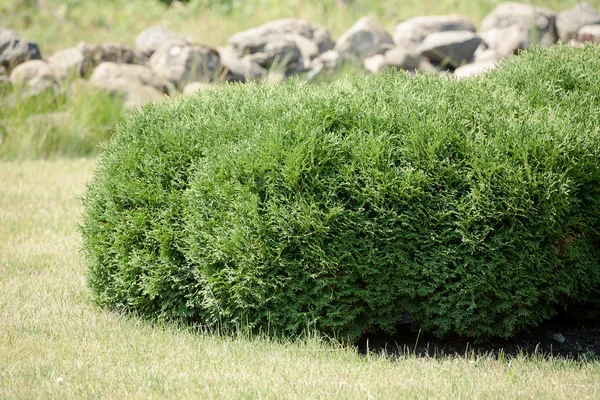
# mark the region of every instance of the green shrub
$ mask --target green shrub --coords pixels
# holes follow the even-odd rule
[[[174,102],[147,106],[118,126],[117,135],[106,148],[85,199],[86,211],[82,229],[92,291],[99,304],[122,310],[134,310],[151,317],[173,318],[226,328],[246,326],[294,335],[309,327],[342,338],[356,338],[366,331],[393,331],[398,320],[408,314],[419,328],[441,335],[458,334],[483,339],[490,336],[508,337],[549,317],[565,306],[571,311],[600,295],[599,207],[600,193],[600,48],[558,46],[548,50],[537,48],[500,65],[496,70],[480,78],[455,81],[428,75],[411,78],[397,71],[370,77],[353,77],[332,84],[309,86],[294,81],[275,86],[233,85]]]

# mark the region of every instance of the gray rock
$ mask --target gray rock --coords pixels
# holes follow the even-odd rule
[[[126,107],[137,107],[149,100],[160,100],[165,98],[164,94],[167,90],[167,82],[163,79],[153,73],[151,69],[145,66],[129,64],[120,64],[112,62],[103,62],[95,68],[90,77],[90,82],[93,86],[126,96]]]
[[[450,31],[446,32],[438,32],[431,34],[419,45],[418,50],[422,56],[426,57],[435,64],[441,65],[443,67],[448,66],[456,68],[462,64],[470,61],[481,42],[481,38],[477,36],[471,31]]]
[[[144,61],[144,57],[139,55],[136,51],[124,45],[107,43],[105,44],[88,44],[81,42],[78,46],[62,50],[56,53],[49,58],[49,62],[69,74],[74,74],[80,76],[84,76],[90,73],[100,64],[104,62],[110,62],[128,64],[140,64]]]
[[[530,33],[530,42],[532,37],[531,28],[536,27],[535,37],[541,45],[548,46],[554,43],[558,40],[558,36],[556,32],[556,13],[549,9],[532,6],[528,4],[511,2],[506,2],[499,5],[489,14],[483,20],[480,27],[480,32],[484,32],[494,28],[507,28],[513,25],[517,24]]]
[[[225,80],[232,81],[239,81],[244,82],[246,81],[260,79],[266,76],[267,70],[251,59],[251,55],[240,57],[238,53],[230,47],[225,47],[223,48],[218,48],[217,50],[219,54],[221,63],[224,69]]]
[[[274,39],[287,34],[292,34],[301,36],[314,41],[317,46],[319,54],[333,48],[333,42],[330,31],[324,27],[316,26],[304,20],[292,18],[286,18],[272,21],[257,27],[244,31],[238,33],[229,38],[229,45],[241,56],[248,54],[253,54],[263,52],[265,46]]]
[[[384,27],[375,20],[367,17],[363,17],[357,22],[337,40],[334,50],[346,56],[354,57],[360,60],[379,54],[383,54],[390,49],[394,47],[394,42],[390,34],[386,31]]]
[[[502,59],[504,57],[497,53],[495,49],[480,46],[476,51],[474,55],[473,63],[490,62],[494,62]]]
[[[387,69],[386,60],[385,55],[381,54],[376,54],[376,55],[363,59],[363,65],[366,71],[375,74]]]
[[[575,6],[558,14],[556,21],[556,27],[560,38],[563,42],[567,42],[572,39],[576,38],[578,30],[583,27],[589,25],[595,25],[600,24],[600,16],[594,8],[586,2],[578,2]]]
[[[596,25],[588,25],[583,27],[578,30],[577,35],[577,41],[584,43],[589,43],[600,44],[600,24]]]
[[[338,52],[334,50],[330,50],[325,52],[311,62],[310,70],[307,75],[307,80],[313,79],[313,78],[322,73],[325,73],[326,75],[330,75],[336,71],[340,66],[343,60],[342,56]]]
[[[555,333],[551,335],[552,339],[558,342],[559,343],[564,343],[566,340],[564,336],[560,333]]]
[[[302,61],[302,53],[292,35],[284,35],[274,38],[266,44],[261,52],[249,55],[250,59],[254,61],[258,64],[266,68],[276,67],[278,69],[286,70],[288,66]]]
[[[488,61],[486,62],[481,62],[469,64],[464,65],[458,68],[454,72],[454,76],[457,78],[464,78],[476,76],[480,75],[493,69],[496,67],[496,62],[492,61]]]
[[[0,67],[4,67],[9,72],[19,64],[29,60],[41,59],[40,51],[37,44],[26,40],[20,37],[15,31],[8,29],[0,28]]]
[[[459,15],[447,15],[443,16],[427,16],[412,18],[395,26],[394,41],[398,47],[410,48],[416,48],[428,35],[436,32],[453,31],[476,31],[476,27],[471,21],[464,17]]]
[[[222,69],[219,54],[216,50],[204,45],[195,45],[179,39],[169,42],[160,48],[151,56],[148,64],[155,74],[170,82],[178,88],[183,88],[188,82],[203,81],[211,81],[219,79]]]
[[[528,48],[530,44],[530,29],[524,27],[520,24],[514,24],[507,27],[496,27],[480,33],[480,36],[488,48],[491,49],[502,58],[507,57],[513,54],[517,54],[519,50]]]
[[[58,69],[47,62],[43,60],[29,60],[15,67],[12,71],[10,77],[10,81],[13,86],[25,87],[28,95],[36,95],[48,89],[58,90],[59,86],[59,82],[65,78],[66,76],[62,70]]]
[[[408,50],[404,48],[400,47],[395,47],[385,53],[385,61],[388,66],[406,70],[414,70],[418,68],[421,62],[421,58],[420,54],[415,51]]]
[[[78,46],[61,50],[51,56],[48,60],[49,63],[68,74],[72,73],[73,74],[82,75],[82,71],[85,60],[84,51],[85,44],[82,43]]]
[[[174,32],[157,25],[154,25],[140,32],[136,38],[136,50],[148,58],[158,49],[173,39],[183,39],[182,37]]]

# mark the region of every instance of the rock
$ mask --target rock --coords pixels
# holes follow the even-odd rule
[[[424,41],[419,45],[418,50],[422,56],[426,57],[435,64],[443,66],[447,65],[455,68],[472,59],[475,51],[481,43],[481,38],[477,36],[471,31],[451,31],[447,32],[438,32],[428,35]]]
[[[318,54],[322,54],[327,51],[333,50],[335,46],[335,42],[332,38],[330,30],[324,27],[316,26],[313,32],[313,41],[317,44],[318,50]]]
[[[309,68],[313,59],[323,52],[333,48],[334,44],[330,32],[326,28],[315,26],[305,21],[298,19],[289,18],[272,21],[266,24],[233,35],[229,40],[231,52],[237,53],[239,59],[249,56],[252,61],[264,68],[270,68],[274,65],[282,68],[285,77],[302,72]]]
[[[266,76],[267,70],[251,59],[251,55],[240,57],[238,53],[230,47],[225,47],[223,48],[218,48],[217,50],[219,54],[221,63],[224,69],[225,79],[229,81],[237,81],[244,82],[246,81],[260,79]]]
[[[141,64],[144,58],[130,48],[120,44],[87,44],[82,42],[78,46],[59,51],[49,58],[49,62],[69,74],[75,74],[79,76],[84,76],[90,73],[100,64],[104,62],[109,62],[129,64]]]
[[[476,32],[476,27],[472,22],[463,16],[455,15],[447,15],[443,16],[427,16],[412,18],[395,26],[394,41],[397,47],[410,49],[415,48],[431,33],[449,31],[469,31]]]
[[[421,60],[417,69],[419,71],[427,73],[432,73],[439,74],[440,72],[438,68],[431,63],[429,59],[425,57],[421,57]]]
[[[469,64],[464,65],[458,68],[454,72],[454,76],[457,78],[463,78],[481,75],[481,74],[491,70],[496,67],[496,63],[493,61],[488,61],[486,62],[481,62]]]
[[[183,89],[182,94],[187,95],[192,94],[202,90],[210,89],[210,88],[214,87],[214,85],[204,82],[191,82],[186,85]]]
[[[489,61],[493,62],[501,60],[503,57],[499,54],[493,49],[485,47],[480,46],[476,51],[474,55],[473,63],[489,62]]]
[[[160,48],[151,56],[148,64],[155,74],[170,82],[178,88],[183,88],[187,83],[197,81],[212,81],[218,79],[222,71],[219,54],[216,50],[204,45],[194,45],[180,39],[171,41]]]
[[[519,50],[528,48],[530,44],[530,29],[526,28],[519,24],[515,24],[502,28],[498,27],[487,30],[480,33],[480,36],[485,44],[497,54],[501,58],[507,57],[513,54],[517,54]]]
[[[12,71],[10,77],[10,81],[13,86],[27,87],[27,95],[36,95],[48,89],[58,89],[60,81],[67,77],[62,70],[58,69],[44,60],[30,60],[16,66]]]
[[[229,44],[233,50],[237,52],[241,56],[248,54],[253,54],[262,52],[265,46],[274,39],[289,34],[298,35],[313,40],[317,46],[319,55],[325,51],[332,49],[334,44],[329,30],[323,27],[316,26],[304,20],[292,18],[286,18],[272,21],[257,27],[244,31],[238,33],[229,38]]]
[[[167,43],[172,40],[183,39],[182,37],[174,32],[157,25],[154,25],[140,32],[136,38],[136,48],[138,52],[149,58],[154,52]]]
[[[385,53],[385,61],[388,66],[398,68],[396,69],[410,70],[414,70],[418,68],[421,61],[421,56],[415,51],[411,51],[401,47],[395,47]]]
[[[317,57],[320,53],[318,45],[312,40],[299,35],[293,35],[289,35],[294,41],[297,47],[300,51],[302,57],[304,68],[307,69],[309,68],[312,60]]]
[[[584,43],[589,43],[600,44],[600,24],[596,25],[588,25],[583,27],[578,30],[577,35],[577,41]]]
[[[41,59],[40,51],[37,44],[21,38],[19,36],[15,31],[8,29],[0,28],[0,67],[4,67],[9,72],[19,64],[29,60]]]
[[[586,2],[578,2],[575,6],[558,14],[556,21],[556,27],[561,41],[566,42],[575,39],[580,28],[589,25],[595,25],[600,24],[600,16],[594,8]]]
[[[517,24],[530,33],[530,42],[532,37],[531,28],[535,27],[536,31],[535,36],[541,45],[548,46],[556,42],[558,39],[556,32],[556,13],[549,9],[531,6],[529,4],[510,2],[500,4],[487,15],[482,22],[480,28],[480,32],[484,32],[494,28],[507,28],[513,25]]]
[[[84,45],[83,43],[76,47],[61,50],[51,56],[48,60],[49,63],[68,74],[76,74],[81,76],[83,74],[82,67],[85,61],[84,50],[85,43]]]
[[[551,335],[552,339],[558,342],[559,343],[564,343],[566,340],[564,336],[560,333],[555,333]]]
[[[277,38],[272,38],[272,40],[266,44],[261,52],[249,55],[250,59],[262,66],[268,69],[274,67],[285,70],[287,66],[301,62],[303,65],[302,54],[292,35],[283,35]]]
[[[342,61],[342,57],[336,50],[330,50],[325,52],[311,62],[310,70],[307,76],[307,80],[313,79],[316,76],[324,72],[329,75],[335,72],[339,67]]]
[[[360,60],[379,54],[383,54],[390,49],[394,47],[394,42],[389,33],[385,30],[383,26],[373,19],[364,16],[339,38],[335,46],[334,50],[343,55],[354,57]]]
[[[112,92],[121,94],[125,96],[126,101],[125,105],[130,108],[139,106],[148,100],[159,100],[164,99],[168,84],[165,80],[154,74],[152,70],[146,66],[129,64],[120,64],[112,62],[103,62],[95,68],[90,77],[90,83],[95,86]]]
[[[374,74],[378,73],[382,71],[387,68],[385,55],[381,54],[376,54],[376,55],[363,59],[363,65],[366,70]]]

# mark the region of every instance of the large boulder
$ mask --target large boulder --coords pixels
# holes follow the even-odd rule
[[[556,32],[556,13],[550,9],[535,7],[529,4],[510,2],[502,3],[492,10],[492,12],[485,17],[480,26],[480,32],[484,32],[496,28],[507,28],[513,25],[518,25],[529,32],[529,42],[532,38],[536,38],[537,42],[545,46],[549,46],[558,40],[558,36]],[[535,33],[531,32],[533,26],[535,29]]]
[[[485,44],[486,48],[494,52],[498,58],[504,58],[514,54],[517,54],[519,50],[528,48],[531,43],[530,29],[520,24],[514,24],[507,27],[497,27],[484,31],[479,34]]]
[[[354,58],[360,60],[379,54],[383,54],[390,49],[394,47],[394,42],[391,36],[379,22],[371,18],[365,17],[358,21],[338,39],[334,49],[341,54],[348,58]]]
[[[593,25],[600,24],[600,16],[592,6],[585,2],[578,2],[575,6],[558,14],[556,21],[556,26],[560,39],[565,42],[575,39],[580,28],[589,25]]]
[[[158,49],[170,41],[176,39],[182,39],[181,36],[174,32],[157,25],[154,25],[140,32],[136,38],[135,42],[137,51],[141,54],[148,58]]]
[[[387,66],[405,70],[414,70],[418,69],[421,62],[422,58],[416,51],[407,49],[402,47],[395,47],[385,53],[385,61]]]
[[[10,81],[13,86],[25,87],[27,91],[27,95],[35,95],[47,89],[58,89],[59,82],[65,78],[66,76],[62,70],[58,69],[44,60],[30,60],[16,66],[12,71],[10,75]]]
[[[325,28],[313,25],[301,19],[288,18],[272,21],[263,25],[233,35],[229,40],[229,47],[233,53],[237,53],[238,59],[247,57],[262,68],[268,69],[274,66],[288,76],[302,72],[310,68],[311,62],[320,54],[332,48],[334,44],[329,31]]]
[[[250,58],[252,55],[241,56],[229,46],[227,47],[217,48],[222,66],[224,69],[224,75],[226,80],[231,81],[239,81],[243,82],[251,80],[261,79],[267,75],[267,70]]]
[[[182,89],[188,82],[203,81],[211,81],[219,79],[222,69],[219,54],[216,50],[204,45],[199,45],[193,44],[181,39],[177,39],[170,41],[158,49],[149,59],[149,65],[155,74],[170,82],[176,87]]]
[[[448,32],[438,32],[428,35],[423,42],[419,45],[418,50],[422,56],[426,57],[434,63],[444,67],[448,66],[455,68],[471,60],[476,50],[483,40],[471,31],[450,31]]]
[[[415,17],[396,25],[394,35],[394,41],[397,46],[403,48],[416,48],[429,34],[438,32],[453,31],[470,31],[475,32],[476,28],[474,24],[465,17],[458,15],[446,15],[442,16],[431,16]]]
[[[294,66],[299,63],[304,65],[303,57],[302,53],[295,40],[294,36],[299,36],[297,35],[286,34],[272,39],[272,40],[265,45],[261,52],[248,55],[249,58],[258,64],[266,68],[270,68],[275,67],[287,70],[289,67]]]
[[[38,45],[22,38],[13,30],[2,28],[0,28],[0,67],[3,67],[10,72],[17,65],[29,60],[42,59]]]
[[[103,62],[95,68],[90,77],[90,83],[94,86],[124,95],[126,102],[126,107],[137,107],[149,100],[159,100],[164,99],[168,84],[165,80],[153,73],[151,69],[142,65],[124,64],[120,64],[112,62]]]
[[[301,36],[305,38],[310,39],[317,45],[318,52],[315,56],[333,48],[334,46],[330,31],[326,28],[314,25],[304,20],[292,18],[286,18],[272,21],[257,27],[244,31],[238,33],[229,38],[229,43],[230,47],[241,55],[250,54],[261,53],[269,42],[284,35],[292,34]]]
[[[104,62],[110,62],[126,64],[141,64],[144,58],[132,48],[119,44],[110,43],[100,44],[87,44],[82,41],[78,46],[62,50],[56,53],[49,58],[50,63],[68,73],[72,73],[82,76],[89,74],[100,64]]]
[[[578,30],[577,35],[577,41],[584,43],[589,43],[600,44],[600,24],[595,25],[588,25],[583,27]]]

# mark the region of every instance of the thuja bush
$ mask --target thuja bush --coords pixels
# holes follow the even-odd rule
[[[559,46],[549,49],[536,48],[504,63],[481,78],[458,81],[425,74],[411,78],[400,71],[312,86],[293,81],[277,86],[235,85],[208,91],[177,101],[147,106],[118,126],[115,138],[106,146],[84,200],[86,208],[82,229],[91,289],[98,303],[119,310],[133,310],[153,318],[172,318],[223,328],[247,327],[294,335],[308,328],[353,340],[366,331],[393,331],[399,320],[409,317],[418,328],[442,335],[457,334],[483,339],[492,336],[508,337],[553,316],[559,310],[578,311],[600,295],[600,162],[600,48]]]

